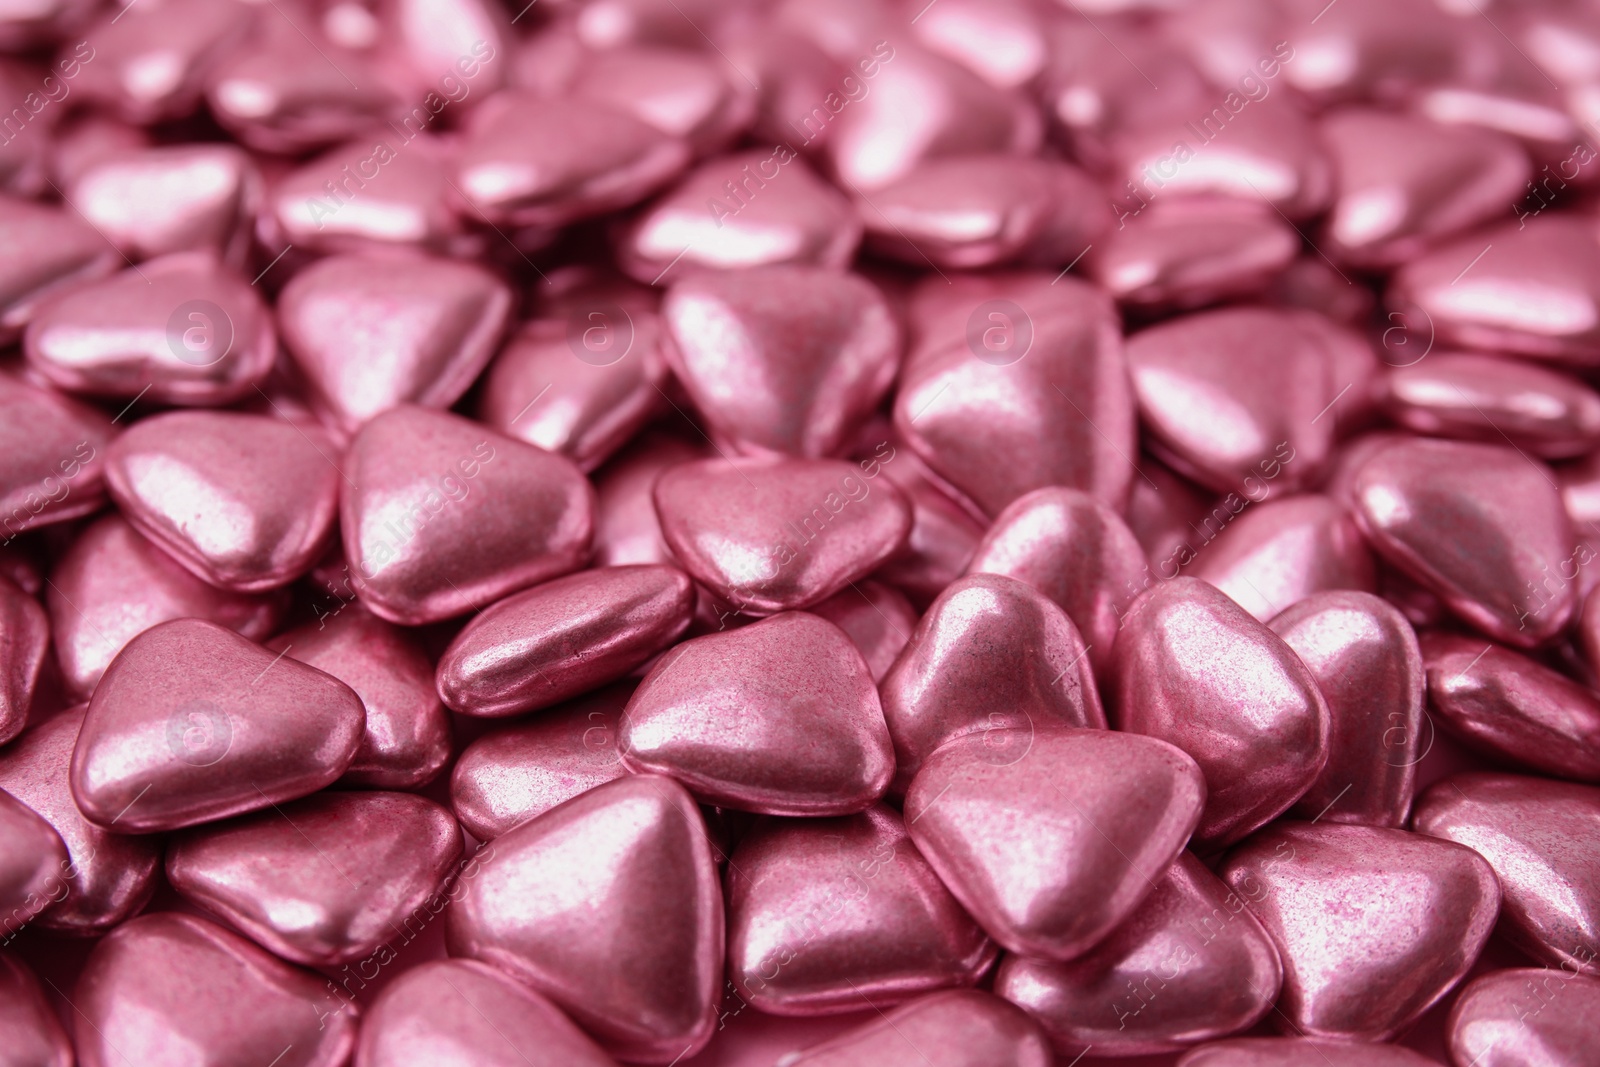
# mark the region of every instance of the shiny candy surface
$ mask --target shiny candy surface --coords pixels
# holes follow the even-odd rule
[[[1502,894],[1491,866],[1472,849],[1392,828],[1285,822],[1262,831],[1229,853],[1218,872],[1246,902],[1277,945],[1286,976],[1279,1004],[1283,1027],[1299,1034],[1373,1041],[1387,1039],[1419,1017],[1453,987],[1472,965],[1493,928]]]
[[[365,711],[352,689],[320,671],[271,652],[215,624],[196,618],[165,623],[140,634],[120,652],[96,687],[72,759],[72,792],[85,816],[102,826],[135,833],[174,829],[269,806],[310,793],[336,780],[349,767],[362,737]]]
[[[1178,1060],[1179,1067],[1306,1067],[1313,1064],[1329,1067],[1435,1067],[1438,1062],[1402,1046],[1301,1038],[1255,1037],[1219,1041],[1197,1047]]]
[[[26,724],[48,649],[50,633],[49,620],[39,603],[8,578],[0,577],[0,745],[20,733]]]
[[[447,936],[451,954],[484,960],[512,974],[559,1005],[615,1056],[637,1062],[666,1064],[696,1051],[712,1037],[725,940],[722,894],[703,820],[691,797],[673,781],[654,775],[633,775],[590,790],[493,841],[492,852],[449,909]]]
[[[1478,1063],[1488,1067],[1578,1067],[1592,1056],[1593,1035],[1600,1030],[1600,981],[1558,969],[1511,968],[1482,976],[1467,986],[1452,1009],[1449,1022],[1449,1042],[1452,1058],[1458,1062]]]
[[[6,1034],[7,1046],[0,1054],[0,1063],[7,1067],[72,1067],[74,1060],[72,1045],[36,977],[22,962],[10,954],[0,955],[0,1033]]]
[[[920,769],[905,798],[910,836],[946,885],[990,935],[1012,952],[1063,960],[1079,957],[1134,911],[1184,845],[1199,819],[1205,788],[1198,766],[1178,749],[1153,739],[1109,731],[1040,726],[1030,729],[1005,728],[962,736],[941,747]]]
[[[881,682],[908,642],[918,621],[918,613],[909,600],[894,587],[868,579],[853,589],[848,588],[811,607],[809,611],[837,625],[852,639],[876,682]]]
[[[1381,386],[1384,406],[1395,420],[1421,434],[1512,443],[1534,455],[1556,459],[1589,454],[1600,441],[1600,395],[1575,377],[1518,360],[1468,353],[1434,352],[1423,362],[1390,370]]]
[[[123,265],[124,261],[104,239],[68,209],[0,196],[0,263],[0,337],[13,340],[32,317],[43,298],[84,280],[104,275]]]
[[[0,929],[7,939],[57,899],[65,888],[70,866],[67,849],[60,836],[46,819],[9,793],[0,788]]]
[[[655,431],[647,431],[599,472],[594,479],[597,497],[594,540],[594,564],[600,566],[677,562],[663,539],[653,497],[654,481],[669,467],[706,456],[706,452],[681,439]]]
[[[791,1067],[878,1067],[885,1064],[913,1063],[939,1067],[1049,1067],[1052,1060],[1048,1045],[1037,1023],[1021,1010],[990,994],[967,990],[928,994],[806,1051],[791,1061]]]
[[[261,205],[261,179],[247,154],[235,146],[219,144],[178,146],[108,152],[77,173],[63,197],[120,251],[135,261],[175,252],[206,251],[235,264],[243,259],[252,218]]]
[[[671,645],[689,626],[694,601],[692,581],[682,571],[667,566],[645,565],[593,570],[548,582],[500,601],[470,621],[445,652],[438,667],[438,691],[452,709],[465,714],[499,717],[547,707],[619,678]]]
[[[742,70],[708,55],[687,50],[625,46],[598,51],[581,64],[569,91],[575,96],[612,105],[669,135],[687,140],[698,156],[725,147],[753,120],[755,113],[755,87],[744,79]]]
[[[1412,822],[1418,832],[1459,842],[1481,854],[1496,871],[1503,893],[1503,927],[1515,943],[1549,966],[1600,976],[1600,896],[1595,892],[1600,880],[1600,788],[1513,775],[1481,773],[1458,774],[1439,782],[1419,797]]]
[[[743,810],[785,815],[826,816],[861,812],[885,793],[894,770],[894,753],[872,675],[849,637],[835,625],[804,612],[786,612],[737,630],[707,635],[682,643],[656,664],[629,702],[620,724],[618,744],[625,766],[636,772],[652,771],[673,776],[703,800]]]
[[[103,504],[105,450],[114,432],[106,417],[94,409],[5,374],[0,374],[0,479],[0,544],[8,544],[19,534],[31,528],[90,514]]]
[[[1234,842],[1281,814],[1300,798],[1324,769],[1329,755],[1330,714],[1311,671],[1282,639],[1209,584],[1181,576],[1152,587],[1130,606],[1114,651],[1108,702],[1113,727],[1166,740],[1192,756],[1206,775],[1205,813],[1196,832],[1198,841],[1213,846]]]

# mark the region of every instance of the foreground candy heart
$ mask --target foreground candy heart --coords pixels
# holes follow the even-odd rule
[[[758,454],[772,452],[814,458],[836,454],[880,401],[896,372],[901,334],[884,296],[860,276],[812,267],[787,266],[698,275],[674,285],[662,303],[662,315],[674,343],[667,350],[674,372],[706,419],[711,432],[739,451]]]
[[[159,623],[186,617],[199,617],[228,627],[251,639],[260,639],[275,630],[289,601],[286,592],[252,595],[223,591],[196,577],[136,531],[120,516],[113,514],[96,521],[79,536],[51,573],[46,602],[51,616],[53,644],[69,692],[86,699],[113,658],[134,636]]]
[[[1403,826],[1411,804],[1416,766],[1425,755],[1432,736],[1423,723],[1424,666],[1415,633],[1400,611],[1376,596],[1360,591],[1317,592],[1271,620],[1269,626],[1296,654],[1311,673],[1330,711],[1329,757],[1325,767],[1291,811],[1294,815],[1332,822],[1394,827]]]
[[[891,482],[872,479],[865,463],[859,466],[841,461],[776,458],[706,459],[666,470],[655,482],[654,497],[665,540],[686,571],[720,597],[760,614],[805,607],[821,601],[868,574],[901,546],[910,528],[910,508],[902,493]]]
[[[69,766],[85,712],[81,707],[59,713],[0,749],[0,787],[47,821],[67,847],[69,863],[46,888],[51,905],[36,921],[40,926],[79,936],[100,934],[140,911],[151,897],[162,850],[160,839],[135,837],[109,832],[83,818],[69,787]],[[8,937],[18,927],[9,916],[0,920],[0,930]]]
[[[851,640],[836,626],[806,612],[786,612],[746,627],[684,641],[658,662],[633,696],[622,718],[618,743],[626,767],[636,772],[653,771],[674,776],[703,800],[743,810],[794,816],[844,815],[862,811],[884,794],[894,770],[894,753],[872,676]]]
[[[67,849],[60,836],[45,818],[4,790],[0,788],[0,917],[0,937],[6,940],[46,907],[55,902],[67,883],[71,867]]]
[[[1384,407],[1392,419],[1422,434],[1499,442],[1509,441],[1531,454],[1548,458],[1569,458],[1592,452],[1600,441],[1600,395],[1579,379],[1524,360],[1471,353],[1433,352],[1422,362],[1389,370],[1382,387]]]
[[[24,729],[48,648],[50,634],[49,621],[40,605],[8,578],[0,577],[0,744],[10,740]]]
[[[1326,590],[1375,590],[1375,563],[1346,507],[1327,497],[1309,494],[1267,500],[1255,506],[1231,493],[1223,499],[1224,517],[1238,516],[1218,534],[1211,534],[1210,521],[1201,526],[1216,541],[1204,540],[1194,547],[1199,556],[1189,574],[1214,585],[1263,622],[1310,596]]]
[[[1550,474],[1541,464],[1509,448],[1460,442],[1413,439],[1382,447],[1357,470],[1353,488],[1356,515],[1374,551],[1443,601],[1452,611],[1483,633],[1517,647],[1535,647],[1565,629],[1576,607],[1572,584],[1548,582],[1548,572],[1564,567],[1573,551],[1569,522]]]
[[[20,335],[42,300],[56,292],[124,266],[124,261],[106,241],[69,209],[0,195],[0,262],[0,338],[9,343]]]
[[[299,271],[283,289],[276,308],[284,342],[313,391],[315,399],[344,430],[353,431],[372,417],[407,402],[440,409],[454,404],[478,376],[496,349],[512,309],[512,292],[497,276],[474,264],[405,253],[328,256]]]
[[[809,609],[811,613],[828,620],[841,628],[858,648],[875,681],[880,683],[908,642],[918,620],[918,613],[904,594],[894,587],[875,580],[867,580],[853,588],[848,588]]]
[[[1012,502],[993,522],[967,564],[967,572],[1002,574],[1029,583],[1062,608],[1087,643],[1091,662],[1099,672],[1108,662],[1125,608],[1145,583],[1148,569],[1143,549],[1119,514],[1088,495],[1076,490],[1052,487],[1036,490]]]
[[[1277,945],[1285,974],[1283,994],[1278,1003],[1282,1025],[1301,1035],[1384,1041],[1417,1019],[1452,988],[1470,968],[1493,929],[1501,894],[1490,864],[1469,848],[1397,829],[1284,822],[1264,830],[1229,853],[1218,872],[1244,899]]]
[[[1283,640],[1208,583],[1181,576],[1152,587],[1131,605],[1116,644],[1110,672],[1110,718],[1115,728],[1162,739],[1184,750],[1198,763],[1206,778],[1205,814],[1196,831],[1197,840],[1211,847],[1234,842],[1278,816],[1304,794],[1328,762],[1330,713],[1310,671]]]
[[[406,792],[323,792],[223,823],[192,829],[173,837],[166,856],[167,879],[181,895],[224,919],[281,958],[311,966],[334,967],[366,956],[393,939],[408,940],[447,903],[436,892],[463,853],[461,829],[446,808]]]
[[[1551,1067],[1579,1067],[1591,1056],[1594,1036],[1600,1029],[1600,980],[1544,968],[1513,968],[1485,974],[1466,986],[1452,1009],[1447,1025],[1450,1054],[1455,1062],[1494,1067],[1530,1067],[1535,1064],[1547,1064]]]
[[[955,990],[926,995],[809,1049],[790,1061],[790,1067],[882,1067],[914,1063],[923,1067],[1050,1067],[1052,1059],[1047,1042],[1038,1025],[1024,1012],[990,994],[969,990]]]
[[[276,337],[271,314],[257,291],[208,253],[180,253],[158,258],[115,275],[73,288],[39,307],[24,336],[24,352],[31,368],[62,389],[96,395],[183,405],[214,406],[256,396],[276,357]]]
[[[880,685],[884,716],[895,745],[896,773],[893,790],[902,794],[932,752],[953,738],[981,731],[985,740],[997,744],[1030,736],[1034,727],[1062,726],[1104,729],[1106,721],[1082,639],[1064,612],[1036,588],[1001,574],[977,573],[949,584],[917,625],[906,648]],[[991,754],[1001,760],[1022,754],[1018,751]],[[1016,727],[1018,734],[999,732]]]
[[[483,964],[468,960],[436,960],[419,965],[401,975],[374,1000],[363,1021],[355,1062],[360,1067],[615,1067],[615,1062],[543,996]]]
[[[738,995],[760,1011],[783,1015],[814,1015],[853,1011],[866,1004],[881,1008],[935,989],[974,984],[993,963],[998,950],[948,892],[908,838],[901,815],[882,804],[858,815],[828,820],[763,820],[743,838],[729,862],[728,905],[729,979]]]
[[[653,775],[630,775],[582,794],[495,840],[492,855],[447,911],[450,954],[484,960],[516,976],[565,1010],[612,1054],[634,1062],[669,1064],[702,1048],[713,1032],[723,957],[724,925],[721,890],[703,820],[692,798],[676,782]]]
[[[77,983],[74,1041],[83,1067],[123,1067],[127,1063],[172,1063],[172,1049],[182,1049],[191,1062],[224,1067],[244,1067],[266,1056],[279,1055],[279,1067],[336,1067],[345,1061],[356,1041],[356,1007],[325,992],[322,976],[285,964],[249,942],[211,922],[188,914],[164,913],[140,917],[116,929],[95,947]]]
[[[1553,776],[1600,783],[1600,694],[1529,658],[1483,639],[1444,633],[1425,634],[1421,647],[1426,666],[1429,701],[1445,728],[1475,749]]]
[[[1132,398],[1115,312],[1107,296],[1084,282],[1040,273],[962,278],[955,286],[931,282],[921,297],[933,307],[917,325],[920,332],[903,371],[894,406],[894,426],[901,437],[940,475],[992,516],[1028,491],[1055,484],[1084,490],[1115,509],[1121,507],[1128,492],[1136,434]]]
[[[1391,1045],[1292,1038],[1241,1038],[1216,1042],[1193,1049],[1177,1061],[1179,1067],[1307,1067],[1314,1064],[1323,1067],[1437,1067],[1437,1062],[1405,1047]]]
[[[432,660],[408,633],[366,612],[358,603],[344,603],[332,613],[269,641],[267,647],[329,674],[354,689],[366,711],[364,736],[352,762],[340,780],[346,784],[385,788],[419,787],[433,779],[451,754],[450,722],[435,689]]]
[[[487,733],[467,746],[454,765],[450,785],[450,804],[464,827],[480,841],[488,841],[574,797],[626,774],[616,745],[621,713],[637,685],[625,681],[517,724]]]
[[[1061,960],[1080,956],[1134,911],[1188,839],[1199,818],[1205,789],[1199,767],[1179,750],[1155,739],[1108,731],[1039,726],[1030,731],[1009,729],[963,735],[944,745],[925,762],[907,792],[908,832],[945,884],[992,937],[1013,952]]]
[[[1510,939],[1536,958],[1566,969],[1600,976],[1600,806],[1600,788],[1507,774],[1470,773],[1456,775],[1437,783],[1418,798],[1412,821],[1416,831],[1464,844],[1483,856],[1497,872],[1503,894],[1503,925]]]
[[[144,631],[119,653],[97,685],[74,752],[71,777],[73,794],[85,816],[98,825],[129,833],[174,829],[263,808],[316,791],[337,779],[351,763],[363,734],[364,711],[359,698],[347,685],[298,661],[278,656],[224,628],[199,619],[179,619]]]
[[[1272,1008],[1282,981],[1282,969],[1272,941],[1236,895],[1187,850],[1180,855],[1132,915],[1086,955],[1065,964],[1009,955],[996,975],[995,992],[1022,1007],[1043,1024],[1060,1057],[1082,1056],[1091,1046],[1108,1055],[1133,1055],[1166,1051],[1249,1028]]]
[[[180,252],[207,252],[231,264],[241,264],[249,245],[251,222],[261,206],[261,178],[247,153],[231,144],[188,144],[106,152],[76,173],[62,197],[131,261]]]
[[[0,1033],[5,1033],[7,1042],[7,1067],[73,1067],[74,1059],[72,1045],[38,980],[25,964],[10,954],[0,955]]]
[[[408,626],[437,621],[481,607],[513,591],[576,569],[587,556],[592,535],[593,489],[569,460],[501,435],[460,416],[407,404],[385,412],[364,426],[350,447],[344,466],[349,479],[341,503],[341,525],[345,554],[354,564],[353,583],[364,604],[380,617]]]
[[[257,415],[217,412],[174,412],[142,420],[119,437],[108,450],[106,478],[112,496],[136,528],[209,584],[241,592],[254,592],[283,585],[310,569],[326,548],[337,512],[340,487],[336,445],[321,429]]]

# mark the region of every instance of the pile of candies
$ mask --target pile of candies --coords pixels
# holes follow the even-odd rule
[[[1063,1067],[1104,1061],[1210,1067],[1592,1067],[1600,1062],[1600,53],[1594,0],[34,0],[0,0],[0,674],[0,1067]]]

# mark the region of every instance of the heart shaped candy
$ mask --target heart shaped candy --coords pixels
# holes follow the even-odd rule
[[[1383,405],[1392,419],[1421,434],[1512,443],[1528,453],[1550,459],[1573,458],[1593,452],[1600,440],[1600,395],[1576,376],[1545,368],[1527,360],[1472,353],[1431,352],[1426,360],[1388,370],[1381,388]]]
[[[889,1064],[916,1064],[922,1067],[1049,1067],[1053,1061],[1045,1038],[1038,1025],[1025,1012],[990,994],[971,990],[955,990],[925,995],[808,1050],[789,1062],[791,1067],[884,1067]]]
[[[1600,1032],[1600,980],[1542,968],[1511,968],[1485,974],[1466,986],[1452,1008],[1447,1026],[1451,1058],[1456,1062],[1495,1067],[1514,1067],[1541,1063],[1577,1067],[1590,1057],[1595,1033]]]
[[[82,516],[98,510],[105,500],[104,481],[105,450],[115,431],[100,411],[0,372],[0,482],[0,545],[9,544],[15,536],[31,528]]]
[[[182,144],[108,151],[75,173],[62,198],[132,261],[179,252],[207,252],[234,266],[242,264],[250,246],[251,226],[260,208],[263,181],[249,154],[232,144]]]
[[[0,338],[8,343],[18,337],[42,299],[59,290],[108,273],[124,265],[124,260],[108,242],[68,209],[0,195]]]
[[[0,788],[0,916],[0,933],[6,940],[54,900],[63,887],[70,868],[68,851],[60,836],[46,819],[6,791]]]

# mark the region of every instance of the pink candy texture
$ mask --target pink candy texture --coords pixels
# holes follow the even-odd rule
[[[0,1067],[1426,1067],[1595,1067],[1600,1019],[1600,11],[1590,0],[370,0],[32,0],[0,3],[0,414]]]

